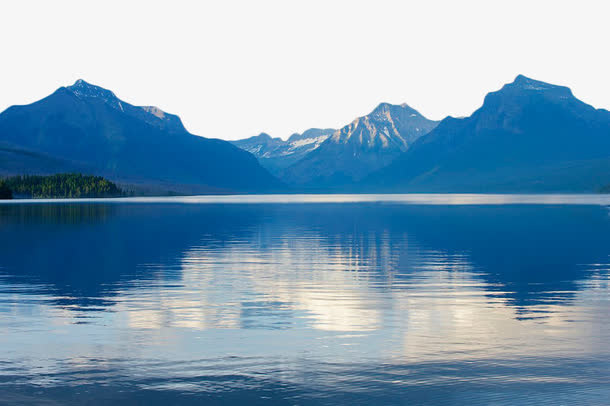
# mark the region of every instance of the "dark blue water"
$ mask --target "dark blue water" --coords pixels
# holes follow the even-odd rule
[[[302,405],[327,404],[608,404],[610,397],[610,214],[608,197],[461,196],[360,198],[310,197],[250,198],[242,205],[232,198],[173,199],[70,203],[0,203],[0,404],[279,404]]]

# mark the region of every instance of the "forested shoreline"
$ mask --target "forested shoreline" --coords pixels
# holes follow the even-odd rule
[[[115,197],[124,196],[125,192],[114,183],[100,176],[86,175],[75,173],[67,173],[44,176],[42,175],[32,175],[14,176],[0,179],[0,199],[23,198],[84,198]]]

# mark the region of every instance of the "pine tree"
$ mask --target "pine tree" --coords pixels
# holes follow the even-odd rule
[[[4,181],[0,180],[0,199],[12,199],[12,191]]]

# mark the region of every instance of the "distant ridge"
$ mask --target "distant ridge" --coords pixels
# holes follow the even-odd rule
[[[301,159],[309,153],[318,148],[336,130],[332,129],[321,129],[313,128],[305,131],[301,134],[297,133],[293,134],[285,141],[280,138],[273,138],[265,133],[245,139],[235,141],[231,141],[233,144],[255,155],[263,166],[275,174],[281,173],[281,170],[287,167]]]

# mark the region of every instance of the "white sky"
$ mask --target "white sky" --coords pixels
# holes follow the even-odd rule
[[[610,22],[610,1],[517,1],[383,1],[288,1],[94,1],[1,1],[0,5],[0,111],[11,105],[31,103],[80,78],[114,91],[122,99],[136,105],[154,105],[180,116],[190,132],[208,137],[238,139],[264,132],[283,137],[313,127],[339,127],[370,111],[380,102],[407,103],[431,119],[467,115],[480,106],[485,94],[514,79],[518,72],[543,81],[570,86],[577,97],[596,107],[610,108]]]

